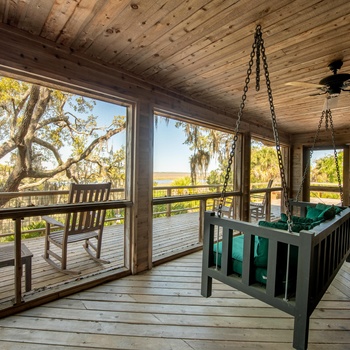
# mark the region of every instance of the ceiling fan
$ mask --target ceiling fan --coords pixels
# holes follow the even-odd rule
[[[320,80],[318,84],[307,83],[301,82],[292,82],[286,83],[286,85],[297,86],[309,88],[315,88],[321,91],[317,93],[310,96],[318,95],[327,94],[329,98],[338,96],[342,91],[350,91],[350,74],[344,73],[338,74],[337,71],[341,68],[343,64],[343,60],[337,60],[332,62],[328,65],[329,69],[333,72],[333,75],[330,75]]]

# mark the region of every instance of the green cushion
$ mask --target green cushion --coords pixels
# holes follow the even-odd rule
[[[262,239],[267,242],[258,242],[261,237],[255,236],[255,243],[254,262],[257,256],[261,260],[260,262],[266,261],[264,266],[256,268],[254,272],[255,274],[255,280],[263,284],[266,284],[266,279],[267,273],[266,268],[267,262],[267,249],[266,252],[266,257],[264,257],[265,252],[264,252],[266,248],[264,244],[268,243],[268,239]],[[235,273],[242,275],[243,257],[244,235],[240,235],[233,238],[232,249],[232,268]],[[218,266],[221,266],[222,248],[222,242],[214,243],[214,264],[216,264],[216,257],[218,260]],[[218,255],[216,253],[218,247]]]
[[[232,258],[239,261],[243,261],[243,253],[244,239],[244,235],[240,235],[233,238],[232,249]],[[217,248],[216,248],[218,245],[218,251],[221,255],[222,251],[222,244],[221,240],[218,244],[214,244],[214,251],[215,253]]]
[[[319,210],[323,211],[330,208],[332,206],[328,205],[327,205],[323,203],[318,203],[315,208]]]
[[[267,281],[267,270],[266,270],[268,255],[268,239],[259,236],[255,236],[254,266],[255,264],[254,273],[255,281],[265,285]],[[244,236],[243,234],[233,238],[232,247],[232,268],[235,273],[242,275],[243,256]],[[277,259],[277,274],[281,277],[277,277],[278,287],[283,289],[283,285],[285,277],[287,254],[287,245],[281,247]],[[298,254],[298,248],[294,246],[291,246],[290,255],[290,280],[289,289],[291,289],[295,281],[296,270]],[[218,260],[218,266],[221,266],[222,242],[214,243],[214,265],[216,262],[216,257]],[[216,253],[218,247],[218,253]]]
[[[254,262],[255,266],[260,267],[265,267],[267,266],[268,252],[268,239],[262,237],[256,236],[254,237],[258,239],[258,243],[256,249],[256,254],[254,258]]]
[[[318,203],[316,206],[317,209],[322,211],[322,213],[320,214],[324,220],[334,219],[335,215],[340,213],[344,208],[337,206],[331,205],[327,205],[322,203]]]
[[[255,271],[255,280],[260,283],[262,284],[266,284],[267,280],[267,272],[266,268],[257,267]]]
[[[273,228],[275,228],[287,231],[288,229],[288,224],[285,222],[281,221],[275,222],[259,221],[259,226]],[[304,229],[309,229],[307,225],[306,227],[304,224],[293,224],[292,229],[293,232],[299,232]]]
[[[306,224],[310,224],[314,222],[314,220],[309,218],[304,217],[292,216],[291,215],[291,219],[294,224],[297,223]],[[281,220],[279,221],[286,222],[287,222],[288,218],[286,214],[285,213],[281,213]]]
[[[268,251],[268,239],[259,236],[255,236],[254,253],[254,265],[258,267],[267,267]],[[243,262],[244,240],[244,235],[240,235],[233,238],[232,243],[232,258],[238,261]],[[214,252],[216,253],[218,246],[218,252],[221,254],[222,252],[222,242],[217,243],[219,244],[214,244]],[[219,259],[218,257],[218,264],[221,263],[221,255]]]
[[[327,209],[332,208],[335,210],[336,214],[339,214],[344,208],[339,206],[329,205],[323,203],[319,203],[316,205],[316,209],[323,211]]]
[[[306,218],[308,218],[314,220],[314,221],[319,220],[319,217],[323,210],[320,210],[315,207],[307,206],[307,211]]]
[[[270,222],[261,220],[258,224],[260,226],[274,228],[284,230],[287,225],[286,223],[282,222]]]
[[[334,208],[330,207],[331,208],[328,208],[323,211],[322,212],[319,216],[319,219],[328,220],[332,219],[334,218],[336,213]]]

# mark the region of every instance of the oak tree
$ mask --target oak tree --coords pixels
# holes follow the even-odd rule
[[[7,78],[0,78],[0,160],[8,162],[6,177],[2,179],[0,184],[2,192],[14,192],[27,189],[36,188],[48,180],[60,174],[65,174],[66,178],[77,183],[80,179],[82,163],[93,163],[101,169],[107,169],[96,152],[102,149],[110,138],[125,129],[125,116],[114,116],[113,120],[108,121],[108,125],[101,126],[97,123],[99,116],[94,114],[95,101],[91,99],[47,87]]]

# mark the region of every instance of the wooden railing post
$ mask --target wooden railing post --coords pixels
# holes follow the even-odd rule
[[[204,214],[206,210],[207,203],[207,199],[204,199],[200,200],[199,220],[199,235],[198,240],[201,244],[203,242],[204,228]]]
[[[268,221],[272,220],[271,219],[271,191],[267,191],[265,192],[266,196],[265,209],[266,216],[265,220]]]
[[[22,273],[21,252],[21,218],[17,218],[16,220],[15,218],[15,233],[14,256],[14,277],[15,297],[14,304],[17,305],[21,303],[22,301],[21,283]]]
[[[166,215],[168,217],[172,216],[171,215],[171,204],[167,204]],[[167,197],[171,197],[172,193],[171,190],[173,189],[169,188],[167,190]]]

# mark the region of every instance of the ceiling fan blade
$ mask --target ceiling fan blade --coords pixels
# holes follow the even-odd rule
[[[308,95],[310,96],[316,96],[323,95],[327,93],[327,91],[325,91],[321,92]]]
[[[342,89],[343,91],[347,91],[349,90],[344,90],[344,88],[350,87],[350,80],[347,80],[343,82]]]
[[[311,83],[301,82],[288,82],[284,85],[293,86],[309,88],[324,89],[325,87],[324,85]]]

